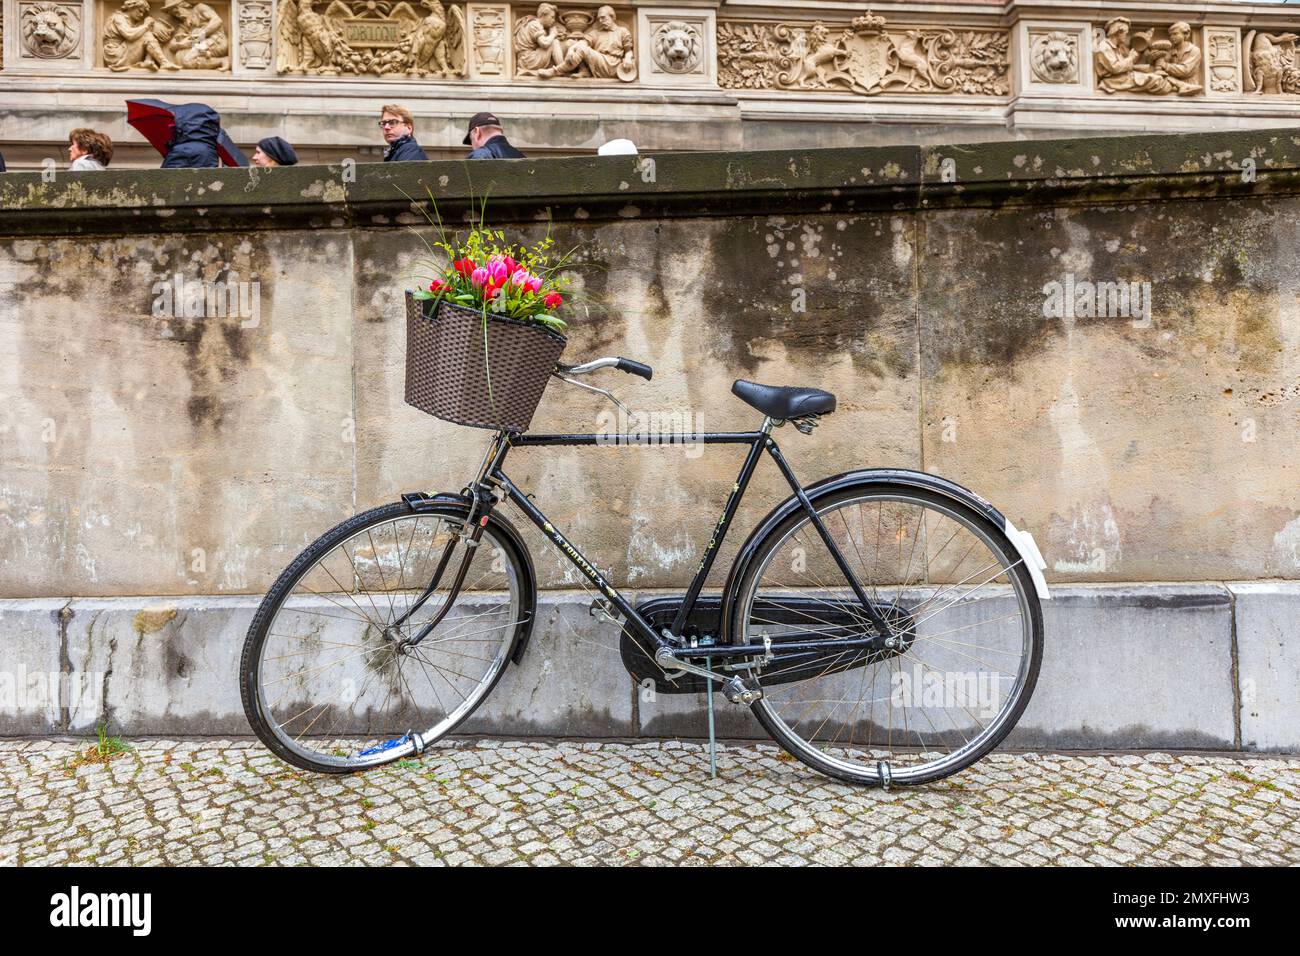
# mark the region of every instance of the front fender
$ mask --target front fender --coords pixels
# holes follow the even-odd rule
[[[487,527],[493,531],[513,549],[518,557],[523,579],[520,583],[522,605],[525,615],[511,652],[511,661],[516,664],[520,663],[531,635],[536,616],[537,586],[535,569],[529,552],[520,534],[509,520],[494,509],[489,516]],[[433,495],[422,493],[406,493],[400,496],[412,511],[437,510],[449,505],[461,508],[468,515],[470,507],[470,500],[467,494],[444,492]]]
[[[948,479],[911,469],[867,469],[839,474],[823,479],[803,489],[815,508],[829,496],[851,487],[897,485],[930,491],[971,507],[1004,532],[1028,570],[1040,600],[1050,600],[1050,595],[1043,573],[1045,563],[1031,534],[1016,527],[989,502],[974,492]],[[738,553],[724,585],[723,640],[730,641],[736,588],[748,569],[760,544],[781,522],[803,507],[792,495],[774,508],[752,531]]]

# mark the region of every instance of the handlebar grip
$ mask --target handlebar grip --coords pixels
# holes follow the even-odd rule
[[[621,357],[618,357],[616,367],[621,371],[641,377],[647,380],[652,380],[653,369],[648,365]]]

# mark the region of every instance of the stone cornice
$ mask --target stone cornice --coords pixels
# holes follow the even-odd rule
[[[528,222],[547,217],[616,221],[649,216],[693,217],[761,211],[787,213],[895,211],[1068,202],[1128,203],[1172,198],[1253,196],[1300,193],[1300,128],[1155,136],[1019,141],[926,147],[891,147],[731,153],[674,153],[648,157],[583,157],[488,164],[457,162],[304,166],[273,170],[162,170],[59,174],[49,183],[38,172],[0,176],[0,236],[116,233],[157,230],[391,227],[423,223],[410,201],[432,195],[449,223],[477,197],[488,195],[493,218]]]

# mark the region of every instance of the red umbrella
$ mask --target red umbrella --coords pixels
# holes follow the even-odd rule
[[[210,110],[203,104],[174,105],[155,99],[126,100],[128,111],[127,122],[144,136],[164,157],[176,127],[176,114],[178,110]],[[225,165],[235,167],[247,167],[250,162],[222,128],[216,147],[218,155]]]

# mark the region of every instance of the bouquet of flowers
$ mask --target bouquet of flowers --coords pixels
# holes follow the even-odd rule
[[[550,253],[555,240],[549,235],[531,246],[508,244],[502,231],[489,229],[478,223],[464,239],[452,239],[444,231],[429,247],[445,255],[446,263],[441,265],[435,260],[423,260],[418,264],[434,276],[427,286],[412,293],[416,299],[441,301],[475,310],[486,316],[488,312],[525,322],[538,324],[562,334],[567,326],[555,313],[564,305],[565,281],[558,271],[564,261],[552,262]]]

